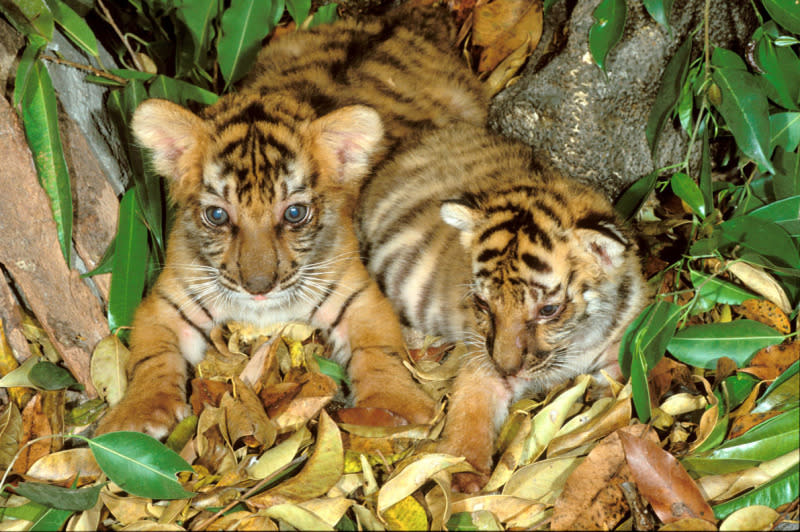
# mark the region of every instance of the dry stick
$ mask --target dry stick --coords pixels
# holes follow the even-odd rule
[[[232,501],[227,505],[205,520],[198,524],[195,530],[204,530],[228,511],[236,505],[244,501],[268,483],[272,481],[291,467],[306,460],[307,456],[299,456],[281,468],[260,481],[240,497]]]
[[[128,39],[121,31],[114,21],[109,10],[107,9],[102,0],[98,0],[97,3],[103,12],[105,20],[109,23],[120,38],[123,44],[130,54],[136,68],[140,71],[144,72],[145,70],[134,51],[131,47]]]
[[[102,77],[119,83],[123,85],[127,83],[126,79],[104,71],[91,66],[56,57],[44,55],[42,59],[58,64],[69,66],[81,70],[87,71],[99,77]]]

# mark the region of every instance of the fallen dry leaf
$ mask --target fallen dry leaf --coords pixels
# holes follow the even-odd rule
[[[601,415],[594,418],[581,430],[568,433],[553,439],[548,446],[547,453],[548,458],[554,457],[585,444],[602,438],[620,428],[627,426],[630,422],[632,414],[631,399],[627,398],[616,402]]]
[[[747,414],[737,417],[729,430],[727,438],[732,439],[742,435],[755,426],[767,420],[780,414],[782,412],[776,411],[751,414]]]
[[[40,481],[62,484],[66,483],[70,487],[77,477],[77,486],[79,487],[95,481],[102,473],[89,448],[75,448],[52,453],[37,460],[27,471],[27,476]]]
[[[21,451],[13,467],[14,472],[23,473],[30,469],[31,465],[41,458],[56,450],[56,438],[44,438],[25,446],[30,441],[45,436],[49,436],[54,433],[50,415],[48,415],[46,403],[51,402],[46,400],[46,396],[52,396],[53,392],[38,392],[28,403],[22,411],[22,435],[19,442]]]
[[[772,380],[776,378],[795,362],[800,359],[800,340],[796,339],[787,344],[780,344],[766,347],[758,351],[755,356],[751,359],[749,366],[741,370],[753,375],[762,380]]]
[[[780,516],[778,512],[769,507],[761,505],[755,505],[743,508],[734,512],[720,523],[719,531],[738,531],[761,530],[767,530],[771,529],[773,524]]]
[[[264,493],[247,500],[247,506],[257,509],[265,508],[284,502],[297,502],[321,496],[336,484],[343,472],[343,457],[344,453],[341,434],[335,423],[326,412],[320,412],[315,449],[303,469],[295,476]]]
[[[353,425],[393,427],[408,425],[408,421],[404,418],[386,409],[369,407],[352,407],[338,410],[336,414],[340,422]]]
[[[407,465],[385,483],[380,490],[377,497],[377,511],[381,514],[395,504],[412,494],[438,472],[464,462],[464,458],[438,453],[416,455]]]
[[[774,303],[768,300],[750,299],[734,307],[735,310],[746,318],[760,322],[772,327],[783,334],[789,334],[791,331],[791,325],[785,312]]]
[[[623,482],[632,481],[633,477],[626,461],[620,438],[620,433],[627,433],[639,438],[644,433],[646,438],[657,444],[658,438],[653,430],[648,430],[645,425],[633,425],[618,430],[603,439],[589,453],[585,460],[573,470],[565,482],[563,491],[554,504],[554,511],[550,525],[552,530],[599,529],[611,529],[620,521],[627,511],[628,507],[619,485]]]
[[[6,469],[11,463],[19,449],[22,432],[22,416],[15,402],[9,402],[0,416],[0,469]]]
[[[713,512],[695,483],[682,466],[671,454],[665,451],[656,443],[621,431],[620,440],[625,452],[625,456],[638,489],[644,498],[648,500],[662,522],[668,523],[688,517],[695,517],[711,521],[715,521]]]
[[[540,0],[496,0],[476,8],[474,14],[472,44],[482,48],[477,70],[480,74],[492,71],[500,62],[529,40],[528,50],[535,48],[541,38],[543,17],[542,4]]]
[[[194,415],[200,415],[206,405],[219,407],[223,394],[232,391],[232,385],[224,381],[200,378],[196,378],[191,380],[191,389],[190,402]]]
[[[792,307],[784,290],[773,277],[760,268],[745,262],[735,261],[727,262],[727,270],[739,278],[745,286],[777,305],[783,312],[787,313],[791,312]]]
[[[129,354],[129,350],[116,335],[112,334],[101,340],[94,349],[91,360],[90,371],[92,381],[97,392],[110,406],[116,405],[124,395],[128,385],[126,370]]]
[[[274,423],[268,418],[258,397],[248,385],[237,378],[233,381],[235,397],[229,393],[224,394],[219,406],[225,410],[227,432],[230,444],[235,447],[237,442],[241,440],[249,447],[269,447],[274,443],[277,433]]]

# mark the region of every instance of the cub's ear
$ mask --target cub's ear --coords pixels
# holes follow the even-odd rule
[[[465,233],[472,233],[477,225],[480,217],[480,213],[474,203],[464,199],[457,199],[455,200],[447,200],[443,201],[440,209],[440,213],[443,221]]]
[[[174,103],[159,99],[149,99],[140,104],[134,113],[132,121],[132,129],[137,141],[143,146],[151,150],[154,168],[159,174],[177,180],[181,174],[179,160],[184,153],[199,143],[207,129],[206,123],[199,117],[188,110]]]
[[[575,233],[583,245],[585,249],[594,255],[603,267],[610,268],[617,268],[624,262],[627,249],[632,245],[631,241],[613,219],[587,217],[577,223]]]
[[[323,151],[323,158],[335,166],[334,179],[340,182],[359,180],[368,172],[371,160],[378,150],[384,137],[384,128],[379,114],[372,108],[360,105],[352,105],[335,110],[311,122],[308,132],[313,143]]]

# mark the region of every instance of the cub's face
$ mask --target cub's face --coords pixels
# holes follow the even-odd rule
[[[277,99],[246,93],[224,97],[205,112],[205,119],[164,100],[147,100],[134,114],[133,128],[139,142],[152,150],[155,169],[172,180],[170,190],[178,212],[169,246],[167,267],[180,268],[194,295],[213,305],[286,308],[298,302],[310,302],[319,291],[320,279],[330,270],[343,234],[350,226],[346,219],[359,184],[368,167],[369,158],[383,136],[380,119],[372,109],[357,106],[343,108],[317,119],[308,107],[284,98]]]
[[[445,203],[441,212],[446,221],[462,230],[462,242],[470,253],[473,273],[472,290],[477,325],[498,372],[507,377],[526,380],[530,389],[542,390],[580,373],[590,371],[620,326],[617,316],[628,309],[630,290],[639,286],[639,268],[633,245],[620,229],[607,200],[580,187],[570,195],[551,184],[537,184],[523,189],[470,200],[466,203]]]

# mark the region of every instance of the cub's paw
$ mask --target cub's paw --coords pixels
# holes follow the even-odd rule
[[[436,451],[455,456],[464,456],[475,471],[455,473],[452,480],[452,488],[463,493],[475,493],[481,490],[489,480],[492,460],[491,453],[491,447],[486,448],[469,441],[469,438],[445,438],[438,443]]]
[[[148,396],[143,399],[135,399],[136,395],[129,393],[123,400],[109,411],[100,421],[94,435],[118,431],[132,431],[145,433],[157,439],[164,439],[178,422],[190,414],[190,407],[179,394],[159,393]]]
[[[382,408],[390,411],[402,417],[412,424],[426,424],[433,420],[436,413],[436,402],[414,383],[410,381],[407,387],[392,389],[360,395],[355,406]]]

